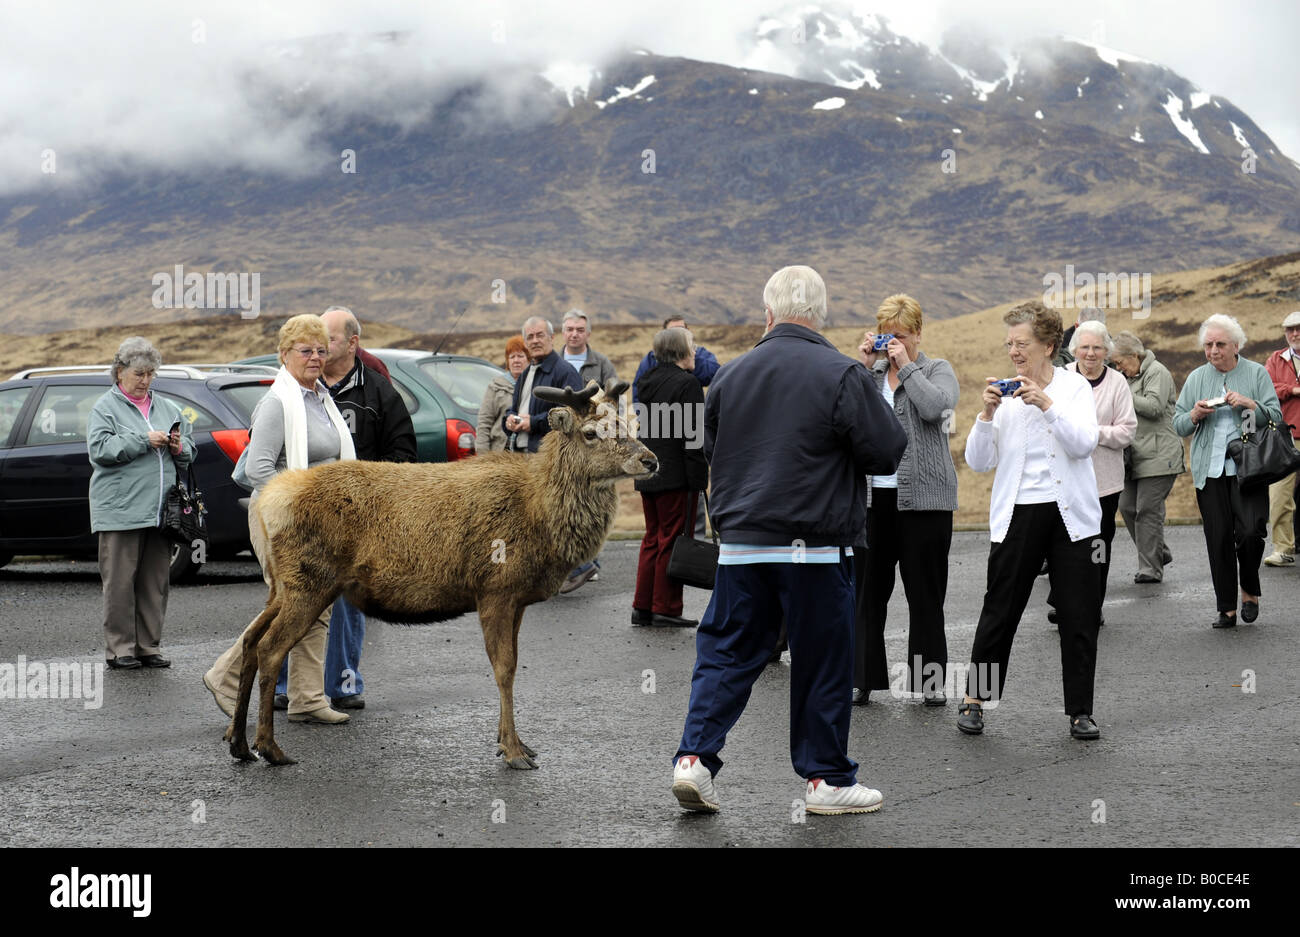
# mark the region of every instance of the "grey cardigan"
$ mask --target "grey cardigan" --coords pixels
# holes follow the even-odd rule
[[[898,486],[897,506],[899,511],[955,511],[957,507],[957,477],[948,443],[960,389],[953,368],[945,359],[929,359],[923,352],[918,352],[917,359],[899,370],[900,383],[895,390],[894,411],[908,438],[908,444],[897,470]],[[888,359],[881,359],[871,373],[878,387],[883,387],[888,367]],[[871,504],[871,480],[868,476],[868,508]]]

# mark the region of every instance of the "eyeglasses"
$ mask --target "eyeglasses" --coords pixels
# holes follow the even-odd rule
[[[328,356],[328,348],[295,348],[291,349],[298,354],[304,360],[309,360],[313,357],[318,357],[325,360]]]

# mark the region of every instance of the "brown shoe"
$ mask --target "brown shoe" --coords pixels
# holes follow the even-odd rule
[[[306,713],[290,713],[287,721],[297,723],[322,724],[330,725],[347,723],[350,719],[349,715],[338,712],[328,706],[325,706]]]

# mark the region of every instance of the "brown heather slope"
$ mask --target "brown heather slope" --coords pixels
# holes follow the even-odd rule
[[[1287,313],[1300,308],[1300,252],[1218,267],[1154,276],[1152,286],[1150,317],[1136,320],[1128,310],[1113,310],[1108,317],[1112,333],[1127,329],[1136,333],[1170,369],[1180,387],[1188,372],[1205,361],[1196,341],[1196,329],[1206,316],[1220,311],[1238,318],[1248,336],[1245,356],[1260,363],[1282,343],[1280,322]],[[40,336],[0,336],[0,342],[9,349],[9,368],[108,361],[120,340],[130,334],[144,334],[160,348],[166,361],[226,361],[270,352],[282,319],[218,320],[208,318],[117,329],[82,329]],[[962,390],[954,421],[951,448],[959,479],[958,524],[986,525],[991,476],[981,477],[965,466],[964,442],[974,420],[984,377],[1012,375],[1002,347],[1004,332],[1000,317],[1014,304],[1039,294],[1033,294],[975,313],[931,323],[923,333],[922,348],[931,356],[949,359],[958,374]],[[365,323],[365,345],[432,349],[442,342],[443,351],[477,355],[500,363],[505,342],[513,330],[456,335],[420,334],[395,326]],[[647,351],[657,326],[596,323],[591,345],[611,358],[619,374],[630,380],[642,355]],[[692,323],[696,339],[725,363],[748,350],[761,336],[761,325],[715,325]],[[832,324],[825,334],[845,354],[853,354],[864,328],[875,319],[866,309],[832,309]],[[1196,521],[1199,517],[1189,476],[1184,474],[1175,486],[1169,501],[1169,517]],[[636,531],[642,527],[639,497],[625,484],[615,530]],[[761,283],[754,284],[754,307],[760,306]],[[1069,326],[1073,310],[1065,309],[1063,317]],[[554,310],[557,328],[563,309]]]

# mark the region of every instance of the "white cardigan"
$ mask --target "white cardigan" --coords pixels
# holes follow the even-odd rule
[[[1055,367],[1052,380],[1043,391],[1053,402],[1045,413],[1017,398],[1004,398],[989,422],[977,418],[966,442],[965,460],[977,473],[996,468],[990,508],[990,539],[997,544],[1003,541],[1009,528],[1023,472],[1030,421],[1037,413],[1046,421],[1053,445],[1049,460],[1050,476],[1058,491],[1057,504],[1063,522],[1072,542],[1100,534],[1101,510],[1091,455],[1098,443],[1099,433],[1092,389],[1087,380],[1076,373]]]

